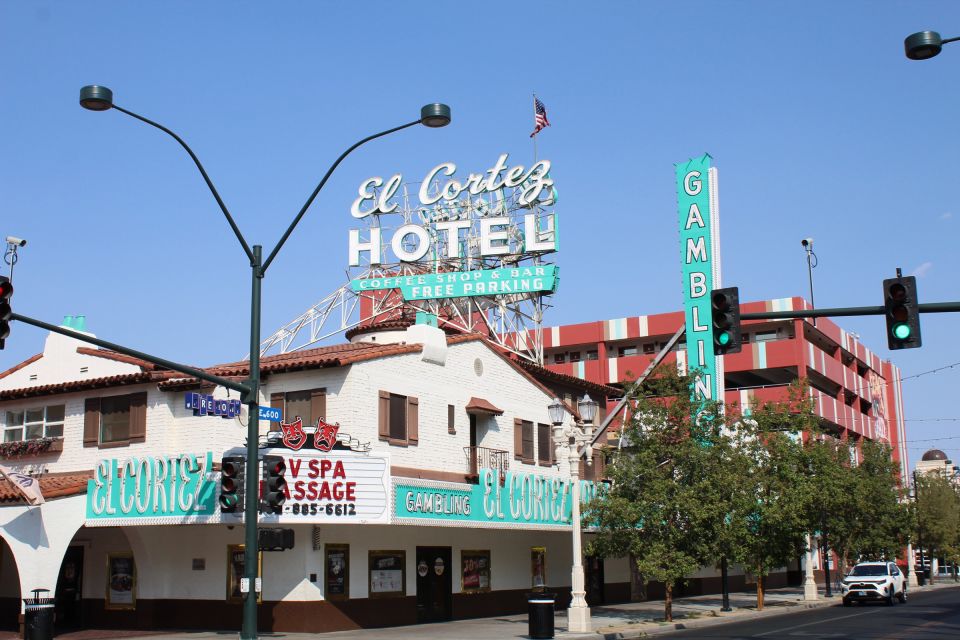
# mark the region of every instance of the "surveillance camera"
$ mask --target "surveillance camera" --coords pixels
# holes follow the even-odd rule
[[[813,244],[813,237],[809,237],[807,238],[802,239],[801,243],[803,247],[806,247]]]
[[[6,236],[6,243],[17,245],[21,247],[25,246],[28,242],[24,239],[12,236]]]

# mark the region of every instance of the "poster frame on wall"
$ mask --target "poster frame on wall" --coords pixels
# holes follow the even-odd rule
[[[491,591],[491,550],[461,550],[461,593],[486,593]]]
[[[326,543],[324,547],[324,600],[349,600],[350,555],[349,544]],[[335,576],[339,581],[339,575],[342,575],[342,593],[335,593],[331,588],[331,576]],[[343,564],[339,572],[332,571],[338,564],[331,565],[331,561],[342,559]]]
[[[546,572],[546,547],[540,546],[531,547],[531,586],[533,591],[538,592],[546,591],[547,587]]]
[[[136,572],[136,567],[133,554],[128,552],[106,554],[106,563],[105,609],[112,610],[134,610],[136,606],[136,591],[137,587]]]

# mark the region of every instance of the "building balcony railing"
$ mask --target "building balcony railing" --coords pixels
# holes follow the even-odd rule
[[[476,446],[468,446],[464,448],[467,465],[467,475],[472,478],[477,478],[481,469],[487,468],[496,470],[500,479],[504,477],[505,472],[509,469],[509,451]]]

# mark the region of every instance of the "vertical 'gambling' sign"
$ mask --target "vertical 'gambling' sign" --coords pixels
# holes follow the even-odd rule
[[[679,223],[682,266],[688,371],[699,369],[702,373],[694,380],[693,397],[706,400],[721,400],[717,383],[722,376],[714,352],[711,316],[711,292],[719,283],[717,175],[716,169],[710,167],[711,156],[706,155],[676,165]]]

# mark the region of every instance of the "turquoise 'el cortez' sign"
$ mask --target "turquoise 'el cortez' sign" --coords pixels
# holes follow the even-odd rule
[[[693,397],[705,400],[719,400],[717,359],[714,352],[711,301],[712,290],[719,284],[717,173],[710,165],[711,157],[707,154],[676,165],[676,172],[686,334],[686,360],[688,372],[698,368],[702,372],[693,383]]]
[[[186,454],[182,455],[100,460],[96,466],[93,479],[88,481],[86,509],[86,526],[109,526],[117,524],[174,524],[186,522],[203,522],[216,515],[216,483],[211,477],[213,470],[212,451],[202,456]]]

